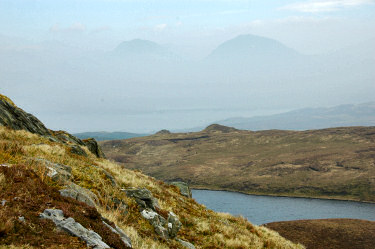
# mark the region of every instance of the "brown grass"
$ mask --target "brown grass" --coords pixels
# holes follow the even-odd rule
[[[52,142],[45,138],[23,131],[14,131],[0,126],[0,142],[4,144],[0,148],[0,162],[14,165],[10,168],[0,166],[0,170],[4,177],[0,188],[0,200],[4,199],[8,201],[5,206],[0,208],[2,213],[0,224],[8,224],[2,228],[4,235],[0,237],[0,244],[12,248],[50,247],[57,248],[60,244],[64,248],[85,248],[86,244],[64,233],[58,232],[52,222],[36,218],[46,208],[58,208],[63,210],[65,215],[72,217],[86,227],[90,228],[99,233],[107,244],[114,243],[113,238],[106,236],[106,228],[100,227],[99,214],[115,223],[120,227],[131,237],[134,248],[142,249],[151,248],[160,249],[181,247],[176,241],[159,239],[152,226],[140,215],[138,206],[134,200],[125,196],[120,189],[132,187],[149,189],[159,201],[161,214],[165,215],[169,211],[173,211],[180,219],[183,225],[177,237],[192,243],[198,248],[265,248],[304,248],[283,238],[270,230],[260,227],[254,226],[243,218],[214,213],[193,200],[182,196],[176,188],[139,172],[126,169],[115,163],[103,159],[99,159],[90,154],[86,157],[71,154],[63,144]],[[35,158],[42,158],[52,162],[72,166],[72,181],[77,184],[94,192],[100,198],[95,210],[71,199],[61,197],[57,191],[61,186],[45,176],[45,166]],[[128,206],[126,214],[114,208],[113,198],[122,199]],[[117,186],[113,186],[101,171],[102,167],[111,173],[117,182]],[[26,225],[18,220],[19,215],[25,217]]]
[[[139,170],[158,179],[169,181],[181,179],[196,188],[201,188],[237,191],[253,194],[323,198],[328,198],[375,202],[375,169],[374,165],[375,153],[375,127],[349,127],[307,131],[283,131],[275,130],[254,132],[248,131],[230,130],[226,132],[216,131],[205,131],[193,133],[162,134],[145,137],[100,142],[103,150],[107,157],[120,163],[125,167]]]
[[[373,249],[375,245],[375,222],[362,220],[350,219],[323,219],[319,220],[303,220],[268,223],[265,226],[276,231],[281,235],[295,242],[305,245],[307,249],[323,249],[327,248],[334,249]]]

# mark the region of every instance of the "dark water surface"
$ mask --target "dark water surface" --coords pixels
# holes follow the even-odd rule
[[[375,204],[348,201],[328,200],[318,199],[298,198],[282,197],[260,196],[248,195],[234,192],[202,190],[192,190],[193,198],[198,202],[215,211],[222,212],[226,212],[235,215],[242,215],[251,222],[258,225],[271,222],[292,220],[307,219],[340,218],[350,218],[370,220],[375,221]]]

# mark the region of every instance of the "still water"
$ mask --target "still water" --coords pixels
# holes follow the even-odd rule
[[[350,218],[370,220],[375,221],[375,204],[347,201],[329,200],[300,198],[278,197],[248,195],[239,193],[223,191],[197,190],[192,190],[193,198],[198,202],[215,211],[230,213],[234,215],[242,215],[251,222],[258,225],[271,222],[280,221],[304,219],[342,218]]]

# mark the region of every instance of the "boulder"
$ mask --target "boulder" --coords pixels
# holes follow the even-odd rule
[[[190,189],[190,188],[187,183],[181,181],[177,181],[175,182],[171,182],[170,184],[175,186],[179,188],[181,194],[189,198],[192,198],[192,193]]]
[[[88,247],[91,247],[95,249],[99,249],[110,248],[104,241],[103,243],[101,236],[95,232],[87,229],[77,222],[72,218],[65,218],[62,210],[56,209],[47,209],[39,215],[42,218],[48,219],[53,221],[58,228],[68,233],[81,239],[86,242]]]
[[[194,245],[189,242],[185,241],[181,239],[178,239],[177,237],[176,241],[177,241],[184,247],[190,249],[196,249]]]
[[[15,130],[26,130],[32,133],[38,134],[44,136],[51,136],[50,131],[45,127],[43,123],[34,116],[26,112],[14,105],[12,101],[6,97],[0,94],[0,125],[8,127]]]
[[[44,159],[43,159],[38,158],[34,160],[40,162],[48,169],[48,172],[45,174],[50,177],[51,177],[53,181],[61,182],[65,182],[70,180],[72,177],[72,173],[71,175],[72,170],[73,169],[69,166],[61,164],[54,163]]]
[[[178,217],[173,212],[169,212],[169,215],[167,220],[168,224],[168,233],[170,238],[175,238],[182,225],[182,223],[180,222]]]
[[[95,203],[98,202],[98,197],[93,193],[89,190],[79,186],[73,183],[69,183],[64,189],[60,190],[59,190],[61,195],[63,196],[72,198],[85,203],[90,206],[95,207]]]
[[[82,141],[87,147],[91,152],[99,158],[106,158],[105,155],[101,149],[97,142],[94,138],[90,138],[88,139],[82,140]]]
[[[143,209],[149,208],[155,211],[159,207],[157,199],[153,197],[151,192],[147,189],[143,188],[136,189],[138,188],[134,188],[130,189],[122,189],[126,194],[129,197],[135,198],[136,201],[139,206]]]
[[[168,229],[165,228],[164,226],[165,226],[167,222],[164,218],[154,211],[149,209],[144,209],[141,213],[142,216],[149,221],[149,223],[153,226],[156,233],[157,234],[161,237],[165,239],[168,239],[169,237]]]
[[[69,145],[70,151],[72,153],[78,155],[87,157],[87,153],[78,145],[76,144],[72,144],[74,145]]]

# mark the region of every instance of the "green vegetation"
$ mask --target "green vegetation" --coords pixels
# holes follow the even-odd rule
[[[350,127],[303,131],[292,131],[272,130],[255,132],[232,129],[218,125],[213,125],[200,132],[191,133],[162,134],[119,141],[108,141],[99,143],[107,157],[120,163],[126,168],[139,170],[158,179],[169,181],[182,179],[194,188],[237,191],[253,194],[322,198],[328,198],[375,202],[375,127]]]

